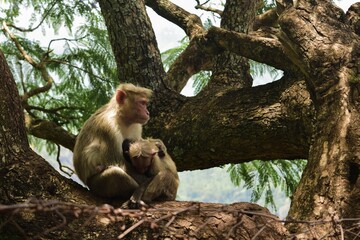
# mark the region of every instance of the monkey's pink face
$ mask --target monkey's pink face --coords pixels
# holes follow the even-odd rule
[[[150,118],[150,114],[147,108],[149,102],[147,98],[140,97],[135,100],[135,104],[136,114],[137,115],[136,120],[138,123],[143,124],[147,123],[147,122]]]

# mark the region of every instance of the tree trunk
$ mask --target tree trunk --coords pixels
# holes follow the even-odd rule
[[[316,121],[309,153],[308,164],[293,198],[289,217],[296,219],[318,220],[329,221],[327,226],[316,227],[313,231],[317,239],[326,236],[340,236],[340,228],[334,229],[332,225],[334,221],[342,221],[346,218],[360,216],[360,194],[360,154],[359,87],[360,39],[345,25],[335,22],[340,17],[340,10],[325,1],[314,2],[299,1],[297,8],[291,7],[284,12],[280,20],[281,27],[289,40],[288,44],[297,46],[296,53],[307,72],[306,83],[312,95],[312,99],[316,110]],[[296,226],[305,230],[306,226],[302,227],[298,225]]]

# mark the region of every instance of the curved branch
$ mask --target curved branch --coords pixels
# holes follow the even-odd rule
[[[48,47],[48,51],[50,51],[51,44],[54,42],[59,41],[65,41],[72,42],[76,42],[83,39],[87,37],[89,35],[85,35],[85,36],[73,39],[65,38],[61,38],[53,39],[49,42]]]
[[[185,32],[191,39],[195,36],[205,31],[202,25],[200,18],[196,15],[190,13],[186,11],[178,6],[167,0],[146,0],[146,5],[150,7],[158,14],[166,19],[182,28]]]
[[[5,32],[9,35],[10,39],[14,42],[16,47],[21,54],[27,62],[29,62],[32,66],[37,67],[38,63],[30,56],[27,53],[21,45],[15,36],[9,29],[6,23],[4,21],[3,23],[3,28]]]
[[[206,1],[206,2],[201,4],[199,0],[196,0],[197,4],[195,7],[195,9],[200,9],[206,11],[215,13],[219,15],[220,16],[222,15],[223,11],[221,11],[221,10],[210,7],[205,6],[205,4],[209,2],[210,1]]]
[[[22,32],[31,32],[35,30],[40,27],[43,22],[44,22],[46,18],[50,13],[54,6],[56,5],[57,1],[57,0],[54,1],[54,2],[49,5],[51,5],[48,10],[45,10],[45,13],[41,20],[37,26],[33,28],[29,28],[27,29],[18,27],[12,24],[8,24],[6,25],[10,26],[15,29]]]
[[[70,133],[55,123],[50,121],[37,119],[33,119],[29,116],[25,116],[26,118],[26,126],[28,133],[36,137],[43,139],[48,140],[54,143],[62,146],[72,151],[74,147],[75,143],[76,136]]]
[[[40,93],[46,92],[47,91],[51,88],[54,81],[47,70],[46,69],[46,65],[49,55],[48,57],[49,52],[45,52],[42,59],[39,63],[34,60],[25,50],[21,45],[17,38],[15,36],[9,29],[5,22],[4,21],[3,26],[4,31],[8,34],[10,38],[14,43],[16,47],[25,60],[35,68],[41,71],[42,78],[44,79],[46,83],[44,86],[36,88],[24,93],[22,97],[22,102],[26,105],[27,100],[31,97]]]
[[[295,65],[291,63],[297,59],[289,59],[289,55],[285,53],[285,50],[278,36],[281,35],[281,31],[271,28],[263,29],[247,34],[230,31],[215,27],[211,27],[208,32],[203,38],[199,39],[199,44],[204,46],[209,52],[218,51],[221,49],[225,49],[247,58],[266,64],[285,71],[296,72],[300,69]]]
[[[198,45],[195,37],[190,42],[188,46],[178,57],[171,66],[167,73],[165,80],[168,86],[169,86],[177,92],[179,92],[183,89],[190,77],[202,70],[211,70],[214,61],[213,54],[210,54]]]
[[[303,81],[297,81],[285,75],[283,79],[269,84],[252,88],[242,89],[227,88],[223,87],[206,89],[195,97],[189,98],[181,107],[169,110],[165,115],[162,110],[160,117],[152,119],[149,124],[145,126],[145,136],[161,137],[167,144],[168,149],[174,158],[180,171],[187,170],[201,169],[219,166],[229,163],[239,163],[257,159],[267,160],[278,159],[306,159],[309,151],[309,142],[313,127],[314,111],[310,97]],[[170,101],[161,100],[163,105]]]
[[[61,64],[63,64],[76,69],[85,73],[94,77],[103,82],[111,83],[109,79],[106,79],[89,71],[85,69],[75,65],[67,61],[60,59],[52,59],[48,61],[51,62]]]
[[[280,31],[272,28],[263,29],[246,34],[230,31],[216,27],[212,27],[206,34],[196,36],[190,42],[188,47],[183,51],[170,68],[167,74],[166,80],[168,85],[172,87],[176,91],[180,92],[190,77],[198,72],[202,70],[210,70],[213,65],[214,56],[220,52],[226,50],[230,51],[239,55],[245,57],[261,62],[282,70],[292,72],[299,72],[299,68],[291,62],[299,62],[296,55],[291,55],[291,61],[286,53],[282,44],[278,38]]]
[[[261,14],[256,16],[253,27],[254,32],[255,31],[262,27],[273,27],[277,21],[278,17],[277,9],[275,8],[273,8]]]

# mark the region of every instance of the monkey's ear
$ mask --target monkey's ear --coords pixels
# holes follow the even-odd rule
[[[118,104],[124,104],[125,100],[127,96],[126,92],[122,90],[117,90],[116,95],[116,100]]]

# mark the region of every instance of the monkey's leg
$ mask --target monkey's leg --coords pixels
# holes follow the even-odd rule
[[[117,166],[110,166],[100,173],[97,174],[88,179],[87,183],[91,191],[100,196],[105,197],[118,197],[124,199],[128,199],[134,192],[139,186],[136,181],[121,168]]]
[[[148,179],[140,185],[135,191],[132,195],[130,199],[124,203],[121,207],[123,208],[127,208],[134,209],[138,208],[141,206],[140,202],[144,193],[152,179]]]
[[[159,172],[153,179],[148,186],[143,194],[142,199],[145,202],[150,202],[154,200],[166,200],[170,201],[175,200],[179,182],[177,178],[176,178],[174,174],[167,172]]]

